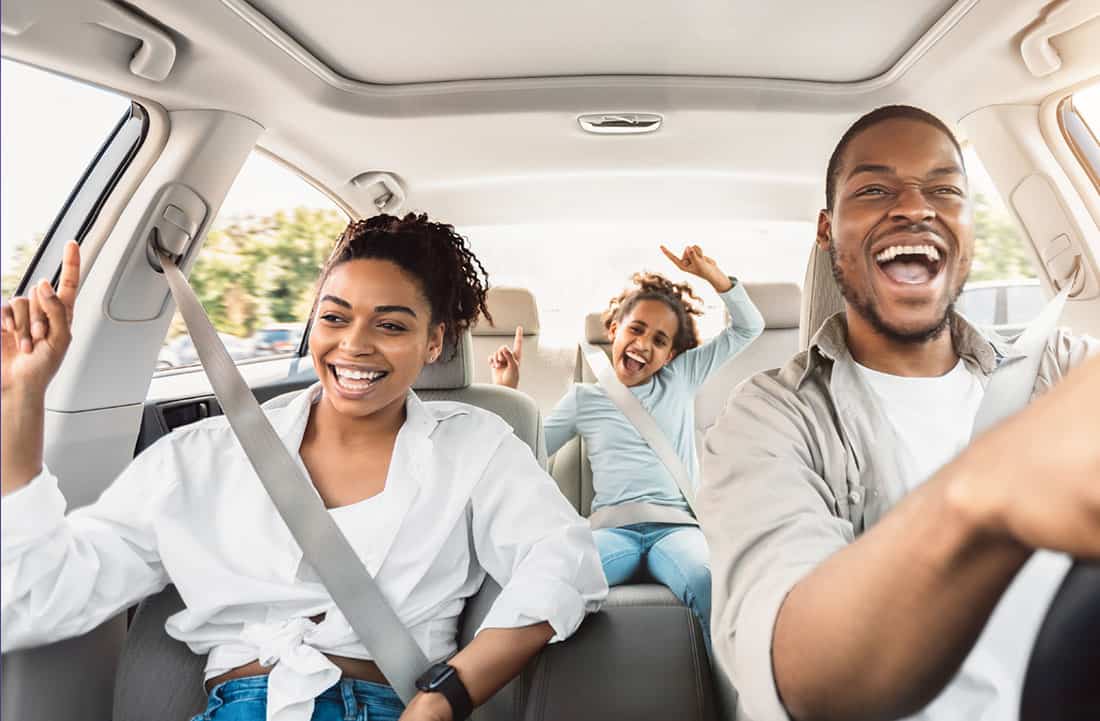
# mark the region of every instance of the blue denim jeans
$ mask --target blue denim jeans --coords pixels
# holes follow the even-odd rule
[[[404,705],[391,687],[371,682],[351,679],[343,679],[317,697],[311,721],[397,721],[404,710]],[[207,709],[204,713],[194,717],[191,721],[265,721],[268,677],[262,675],[234,679],[217,685],[210,691]]]
[[[693,613],[700,623],[709,651],[710,647],[711,575],[708,549],[702,531],[694,525],[656,523],[638,523],[619,528],[601,529],[593,531],[608,584],[612,586],[643,580],[648,576],[669,588]]]

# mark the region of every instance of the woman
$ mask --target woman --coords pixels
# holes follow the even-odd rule
[[[504,587],[473,642],[449,660],[474,705],[482,703],[516,674],[544,644],[569,637],[608,592],[591,534],[526,447],[497,416],[461,403],[422,403],[410,389],[425,364],[436,361],[484,308],[485,271],[452,227],[410,214],[402,218],[380,216],[350,224],[320,276],[309,349],[320,381],[282,408],[267,411],[274,428],[300,460],[316,491],[429,660],[445,659],[454,652],[457,624],[465,599],[477,591],[487,572]],[[452,719],[451,703],[439,693],[419,693],[405,709],[292,540],[223,417],[175,430],[136,458],[95,504],[66,515],[56,480],[42,464],[43,396],[66,352],[79,274],[79,248],[69,244],[57,293],[45,282],[3,307],[2,573],[3,651],[76,636],[172,582],[187,606],[168,620],[165,630],[207,659],[208,721],[343,719],[368,713],[371,719]]]

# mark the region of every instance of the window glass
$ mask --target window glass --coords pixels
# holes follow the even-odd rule
[[[722,304],[707,282],[679,271],[658,249],[662,243],[678,254],[687,244],[697,244],[727,272],[745,282],[802,282],[816,230],[812,222],[743,222],[656,224],[570,224],[479,226],[460,228],[489,273],[493,285],[529,288],[539,304],[540,342],[544,347],[568,347],[576,344],[588,313],[605,309],[609,300],[629,285],[633,272],[656,271],[676,281],[687,280],[704,303],[704,315],[698,323],[703,338],[715,335],[726,323]]]
[[[7,298],[15,292],[42,241],[90,163],[131,105],[127,98],[3,58],[0,63],[0,175],[0,271],[3,298]],[[66,112],[44,112],[62,107]]]
[[[191,283],[232,358],[238,361],[292,354],[298,350],[312,303],[314,285],[323,263],[349,218],[333,201],[299,176],[258,151],[247,159],[212,225],[190,276]],[[162,371],[198,364],[198,359],[181,317],[177,312],[159,356],[156,368]]]
[[[980,325],[1006,324],[1023,325],[1033,319],[1042,304],[1042,291],[1036,280],[1037,274],[1032,254],[1014,218],[1007,209],[980,159],[970,146],[964,146],[964,156],[974,208],[975,251],[970,278],[956,306],[972,321]],[[1006,317],[997,317],[997,287],[1017,299],[1014,312],[1010,309]],[[1039,295],[1038,306],[1022,301],[1029,293]]]
[[[1046,301],[1038,280],[1030,283],[1020,283],[1006,288],[1006,316],[1005,323],[1012,325],[1018,325],[1025,324],[1038,315]]]
[[[998,287],[983,287],[971,284],[962,295],[956,304],[956,309],[973,323],[980,325],[995,325],[998,321],[996,314]]]
[[[1073,105],[1097,138],[1097,132],[1100,128],[1100,84],[1096,84],[1073,94]]]

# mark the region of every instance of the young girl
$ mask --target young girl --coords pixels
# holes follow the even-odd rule
[[[598,384],[574,384],[545,420],[547,452],[553,454],[578,432],[585,440],[592,469],[595,495],[590,518],[609,585],[624,584],[644,568],[652,577],[672,590],[696,615],[709,642],[711,580],[706,541],[671,473]],[[677,452],[693,482],[698,475],[694,436],[694,394],[712,372],[751,343],[763,330],[764,320],[738,282],[728,276],[697,246],[689,246],[679,258],[662,245],[661,250],[680,269],[708,281],[723,300],[732,321],[724,332],[700,347],[693,315],[702,313],[690,301],[698,299],[687,284],[676,284],[655,273],[634,274],[635,286],[612,299],[604,316],[615,374],[652,415]],[[516,388],[519,381],[518,348],[503,346],[489,358],[495,382]]]
[[[400,219],[382,215],[350,224],[321,274],[309,348],[320,381],[268,417],[288,448],[298,455],[319,496],[429,660],[445,659],[455,650],[457,622],[466,598],[478,591],[486,572],[503,586],[475,641],[449,660],[475,706],[516,675],[544,644],[569,637],[607,594],[591,533],[523,443],[495,415],[461,403],[420,401],[410,388],[424,366],[440,357],[484,307],[485,272],[453,228],[412,214]],[[208,721],[358,719],[368,706],[371,720],[451,720],[452,706],[440,693],[421,693],[405,708],[309,567],[222,416],[174,431],[136,458],[95,504],[66,515],[56,480],[42,464],[43,394],[65,355],[79,276],[79,249],[69,244],[57,293],[45,282],[3,307],[2,585],[3,651],[74,637],[173,582],[187,607],[167,621],[166,632],[207,657]]]

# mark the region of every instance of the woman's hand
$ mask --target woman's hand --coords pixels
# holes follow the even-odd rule
[[[700,246],[696,245],[686,246],[682,255],[678,257],[662,244],[660,247],[664,254],[681,270],[706,280],[714,287],[717,292],[725,292],[732,288],[732,283],[726,274],[722,272],[715,261],[704,254]]]
[[[14,298],[0,306],[0,409],[0,494],[6,495],[28,484],[42,469],[45,403],[46,389],[59,368],[71,341],[71,326],[80,275],[80,255],[78,246],[71,242],[65,248],[58,292],[46,280],[32,286],[25,297]]]
[[[80,257],[79,246],[71,241],[65,248],[58,292],[54,290],[48,281],[42,280],[29,289],[26,297],[17,297],[4,302],[0,310],[0,389],[5,397],[16,391],[32,397],[41,397],[59,368],[71,341],[71,326],[80,275]]]
[[[452,721],[453,714],[449,703],[441,693],[429,693],[419,692],[412,700],[401,715],[398,721]]]
[[[511,348],[503,344],[498,350],[489,356],[489,364],[491,369],[494,384],[507,386],[514,389],[518,387],[520,376],[520,364],[522,355],[523,329],[521,325],[516,330],[513,344]]]

